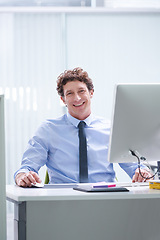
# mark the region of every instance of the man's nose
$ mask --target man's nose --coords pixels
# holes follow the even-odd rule
[[[81,99],[81,98],[77,92],[75,95],[75,100],[77,101]]]

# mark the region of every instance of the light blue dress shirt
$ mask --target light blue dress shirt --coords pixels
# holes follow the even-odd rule
[[[79,120],[73,117],[68,113],[57,119],[45,121],[37,130],[33,138],[29,140],[27,148],[23,155],[21,168],[16,172],[14,176],[20,172],[34,171],[38,173],[39,169],[46,164],[49,173],[50,183],[74,183],[79,182],[79,147],[78,126]],[[95,117],[91,114],[88,118],[84,120],[86,124],[85,128],[87,141],[88,170],[89,180],[91,183],[102,181],[110,182],[115,181],[115,173],[113,168],[113,164],[107,161],[109,140],[110,130],[110,123],[103,119],[104,118]],[[137,164],[126,163],[120,164],[120,166],[126,171],[128,175],[132,178],[137,167]]]

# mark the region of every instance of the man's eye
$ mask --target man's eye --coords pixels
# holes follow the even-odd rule
[[[66,96],[73,94],[70,92],[66,94],[68,95]]]

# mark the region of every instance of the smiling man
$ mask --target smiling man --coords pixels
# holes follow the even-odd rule
[[[78,125],[82,119],[85,123],[85,131],[87,142],[88,179],[88,182],[100,182],[102,181],[111,182],[115,181],[115,173],[112,164],[107,161],[110,129],[109,122],[102,118],[93,116],[91,112],[91,101],[94,91],[94,87],[92,81],[89,77],[87,72],[80,68],[76,68],[72,70],[67,70],[58,77],[57,82],[57,91],[68,110],[68,113],[59,118],[45,121],[37,130],[33,138],[29,140],[27,148],[23,155],[21,168],[15,173],[15,181],[18,186],[29,187],[36,182],[40,183],[41,181],[38,175],[39,169],[44,165],[46,165],[48,170],[50,183],[75,183],[79,182],[79,148]],[[125,163],[121,163],[120,165],[132,179],[132,181],[142,181],[144,180],[139,173],[137,168],[137,164]],[[141,171],[144,177],[150,177],[151,173],[145,167]]]

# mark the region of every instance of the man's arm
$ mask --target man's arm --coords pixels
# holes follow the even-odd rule
[[[140,169],[142,176],[140,175],[138,165],[137,163],[119,163],[120,167],[129,175],[132,180],[132,182],[141,182],[146,181],[145,178],[151,177],[153,174],[149,169],[148,167],[142,164],[141,163]],[[142,177],[143,175],[144,177],[144,178]]]
[[[40,183],[42,182],[37,173],[33,172],[34,171],[30,171],[26,173],[22,173],[22,172],[16,175],[15,180],[15,181],[18,186],[27,187],[31,187],[33,182],[34,185],[36,182]]]
[[[37,183],[35,182],[41,183],[41,181],[38,175],[38,172],[41,167],[46,164],[47,159],[48,155],[48,145],[49,137],[48,130],[48,126],[45,121],[37,130],[34,136],[29,141],[26,149],[24,153],[23,152],[21,167],[15,172],[14,177],[15,181],[18,186],[26,187],[30,187],[32,183]]]

